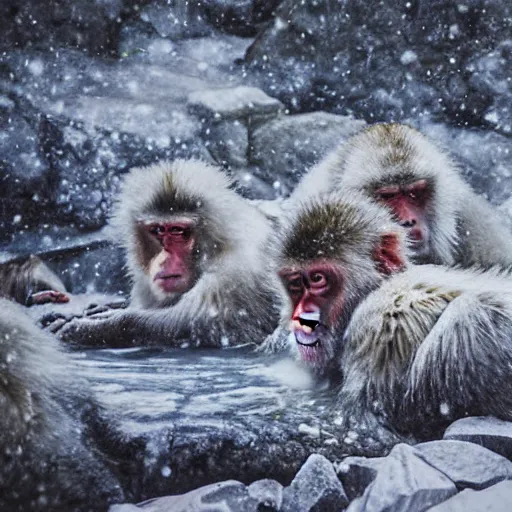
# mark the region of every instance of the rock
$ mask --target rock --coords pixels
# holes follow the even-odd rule
[[[311,113],[279,117],[264,124],[253,132],[250,137],[250,162],[261,167],[261,177],[271,183],[277,180],[279,184],[279,189],[285,194],[290,191],[307,169],[326,155],[328,151],[342,142],[365,126],[365,122],[346,116],[340,116],[323,112]]]
[[[325,510],[338,510],[342,509],[348,505],[348,499],[342,485],[338,479],[334,470],[332,463],[324,457],[318,454],[312,454],[294,478],[289,487],[286,487],[283,492],[283,497],[282,512],[319,512]]]
[[[460,164],[463,176],[469,182],[476,192],[485,196],[493,204],[499,204],[512,196],[512,139],[495,132],[472,129],[472,130],[450,127],[435,123],[423,122],[416,125],[420,130],[449,151]]]
[[[347,511],[382,512],[389,510],[405,510],[424,511],[456,494],[457,490],[453,482],[445,475],[422,460],[417,454],[415,448],[405,444],[399,444],[393,448],[390,454],[383,461],[379,468],[375,479],[366,490],[361,498],[358,498],[351,503]]]
[[[350,501],[362,495],[365,490],[375,478],[380,468],[386,459],[382,458],[373,458],[359,457],[355,456],[346,458],[340,462],[334,463],[334,467],[338,476],[342,483],[348,497]]]
[[[235,88],[223,89],[213,89],[194,92],[189,95],[188,100],[188,107],[189,111],[199,117],[204,117],[207,121],[228,120],[238,120],[243,121],[248,124],[253,124],[276,116],[282,108],[281,102],[267,95],[262,91],[255,87],[240,86]]]
[[[204,0],[203,7],[208,21],[215,27],[225,32],[246,37],[255,36],[262,23],[270,19],[274,9],[278,5],[281,0]]]
[[[170,2],[163,0],[156,0],[149,3],[140,10],[139,19],[153,27],[159,36],[173,40],[205,36],[213,31],[206,21],[201,5],[196,2]]]
[[[123,10],[124,0],[93,0],[89,5],[73,0],[65,0],[49,3],[42,3],[37,0],[5,0],[0,3],[0,44],[3,48],[14,47],[36,46],[49,48],[61,46],[78,47],[89,51],[94,54],[107,53],[112,47],[117,25]]]
[[[482,489],[490,486],[502,480],[512,480],[512,463],[505,458],[489,450],[470,442],[441,440],[419,444],[415,446],[418,457],[443,473],[455,483],[459,489],[469,487],[473,489]]]
[[[467,441],[478,444],[503,456],[510,460],[512,457],[512,422],[503,421],[493,417],[469,417],[458,420],[450,425],[446,430],[443,438],[449,440],[454,440]]]
[[[284,0],[275,11],[275,18],[260,34],[248,51],[246,57],[249,67],[260,73],[262,86],[270,94],[280,99],[293,111],[327,110],[336,113],[352,113],[367,120],[396,120],[429,114],[443,120],[451,119],[460,122],[482,123],[493,100],[474,88],[470,81],[471,73],[477,73],[470,65],[475,55],[483,55],[493,50],[499,42],[510,39],[512,6],[499,0],[487,1],[484,8],[480,2],[461,4],[441,0],[427,7],[410,2],[402,4],[387,0],[377,5],[361,2],[348,3],[325,0],[297,3],[293,0]]]
[[[208,127],[203,130],[202,137],[206,147],[216,162],[228,168],[242,168],[248,166],[247,156],[249,143],[247,126],[238,119],[233,121],[222,121],[218,123],[209,124]]]
[[[0,142],[0,196],[1,200],[0,215],[0,225],[4,236],[23,225],[33,225],[50,219],[44,215],[45,208],[53,204],[55,193],[51,190],[52,174],[42,148],[42,134],[40,128],[42,121],[37,111],[27,102],[12,94],[0,95],[0,125],[1,129]]]
[[[467,489],[463,491],[444,502],[430,509],[429,512],[479,512],[483,511],[490,512],[509,512],[512,501],[512,482],[509,480],[497,484],[484,490],[479,491],[475,491]]]
[[[512,86],[509,79],[508,71],[512,64],[512,40],[507,40],[497,45],[497,47],[490,52],[476,57],[469,65],[472,74],[470,80],[471,85],[481,94],[491,98],[491,103],[484,114],[484,120],[496,130],[506,135],[510,136],[512,132],[511,115],[510,107],[512,100]]]
[[[134,512],[142,510],[146,512],[185,512],[219,510],[225,510],[231,512],[259,512],[275,510],[279,510],[282,497],[282,486],[277,482],[270,480],[263,480],[255,482],[248,487],[237,481],[231,480],[205,486],[181,495],[164,497],[149,500],[136,506],[127,504],[110,506],[109,512]]]
[[[264,479],[252,483],[248,487],[248,492],[251,497],[258,501],[259,505],[261,508],[280,511],[283,499],[283,486],[277,481],[268,479]]]

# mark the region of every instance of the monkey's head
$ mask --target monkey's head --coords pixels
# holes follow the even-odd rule
[[[339,175],[337,185],[341,190],[352,189],[361,191],[374,200],[389,208],[398,223],[406,229],[411,257],[418,263],[427,262],[453,264],[453,250],[456,233],[458,202],[458,193],[462,185],[454,165],[448,156],[419,132],[407,126],[393,123],[375,125],[354,136],[340,152],[343,170]]]
[[[354,309],[365,296],[373,290],[389,275],[403,270],[406,266],[405,249],[405,237],[402,229],[394,223],[390,215],[385,209],[356,193],[345,196],[334,194],[326,198],[305,204],[294,213],[294,218],[285,229],[279,241],[279,273],[286,304],[282,313],[282,320],[289,322],[291,344],[298,358],[316,373],[323,376],[333,369],[342,346],[343,335]]]
[[[220,171],[199,161],[177,160],[171,163],[166,162],[143,168],[133,169],[126,178],[113,224],[121,235],[128,257],[128,265],[134,279],[162,306],[171,305],[183,294],[190,290],[215,261],[216,257],[229,245],[226,235],[230,212],[223,211],[223,194],[231,194],[228,178]]]

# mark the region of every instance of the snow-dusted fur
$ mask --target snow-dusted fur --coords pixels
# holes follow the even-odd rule
[[[263,214],[230,189],[230,180],[222,170],[197,160],[177,160],[173,162],[163,162],[144,168],[132,169],[126,177],[112,222],[113,231],[117,239],[125,248],[129,273],[133,281],[130,309],[101,320],[84,320],[81,326],[69,327],[60,335],[70,340],[90,344],[105,344],[111,346],[124,346],[136,343],[179,345],[191,343],[200,346],[222,346],[251,342],[260,344],[274,326],[277,315],[272,304],[273,292],[273,278],[270,272],[266,252],[272,224]],[[190,291],[165,297],[157,295],[151,285],[151,280],[137,255],[141,243],[134,228],[139,221],[163,221],[181,216],[194,219],[198,224],[199,278]]]
[[[110,493],[117,499],[122,497],[117,482],[93,456],[87,451],[82,443],[82,428],[74,413],[74,408],[79,409],[87,397],[85,389],[74,362],[62,350],[56,340],[36,327],[20,306],[8,300],[0,299],[0,509],[12,511],[67,510],[86,510],[107,508]]]
[[[429,253],[416,259],[416,263],[432,263],[450,265],[459,264],[466,267],[476,264],[488,267],[496,264],[506,266],[512,265],[512,235],[505,220],[484,198],[477,196],[461,178],[457,166],[445,150],[440,148],[418,131],[408,126],[393,123],[373,125],[343,143],[310,171],[299,184],[287,202],[287,207],[292,208],[307,196],[324,194],[330,191],[362,191],[371,199],[375,190],[381,186],[393,184],[405,184],[424,179],[433,183],[434,195],[428,206],[426,213],[431,234]]]
[[[469,415],[492,415],[512,421],[512,279],[508,273],[495,269],[480,271],[426,265],[411,268],[387,281],[356,309],[345,336],[342,369],[345,383],[341,395],[342,402],[347,411],[365,408],[382,414],[391,425],[401,431],[428,435],[455,419]]]
[[[343,195],[331,195],[317,201],[327,211],[338,211],[337,220],[332,222],[325,216],[323,228],[316,228],[316,237],[309,240],[310,248],[302,264],[324,257],[325,240],[332,239],[329,257],[339,262],[344,268],[344,292],[347,298],[338,322],[320,342],[337,345],[329,352],[336,360],[329,363],[339,366],[344,379],[340,393],[340,409],[351,425],[365,424],[377,415],[393,428],[403,433],[412,433],[419,437],[432,435],[455,419],[469,415],[492,415],[512,421],[512,278],[508,272],[497,268],[483,270],[452,268],[430,265],[411,265],[403,272],[387,277],[375,271],[371,246],[388,227],[392,219],[385,209],[348,193]],[[313,224],[318,217],[318,206],[305,205],[298,211],[280,243],[282,259],[290,261],[288,247],[305,226]],[[333,230],[344,234],[333,238]]]

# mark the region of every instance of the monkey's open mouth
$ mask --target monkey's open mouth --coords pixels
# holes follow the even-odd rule
[[[320,339],[323,330],[320,321],[320,312],[305,312],[298,316],[298,320],[299,328],[294,329],[294,333],[296,341],[299,345],[311,347],[316,347],[320,345]]]
[[[301,326],[305,326],[310,328],[313,332],[320,323],[320,314],[319,312],[315,312],[311,313],[303,312],[299,317],[299,322]]]

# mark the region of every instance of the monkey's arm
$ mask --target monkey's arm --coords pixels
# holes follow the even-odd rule
[[[123,348],[144,345],[157,345],[182,346],[191,335],[191,330],[182,323],[173,320],[170,310],[151,311],[129,310],[119,311],[110,311],[89,316],[74,318],[60,326],[60,330],[56,331],[57,336],[62,340],[68,343],[82,346],[95,347]]]
[[[200,317],[193,319],[181,316],[172,307],[159,310],[136,310],[110,311],[87,317],[73,318],[69,321],[57,327],[56,333],[59,338],[68,343],[82,346],[95,347],[125,348],[135,346],[155,346],[184,347],[195,346],[216,348],[249,341],[242,331],[240,335],[220,318]]]

